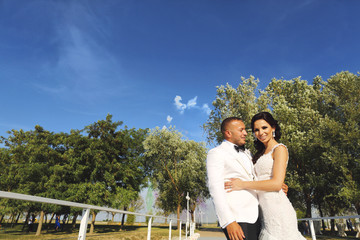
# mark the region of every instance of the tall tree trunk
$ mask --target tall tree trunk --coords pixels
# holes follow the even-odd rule
[[[40,219],[38,224],[37,233],[36,231],[36,236],[39,236],[41,233],[42,226],[44,218],[44,211],[41,211],[40,215]]]
[[[47,219],[48,221],[48,214],[46,213],[44,217],[44,224],[45,222],[44,230],[45,228],[47,233],[48,232],[49,226]]]
[[[12,221],[11,228],[15,227],[14,226],[18,221],[21,214],[22,213],[18,213],[17,216],[18,217],[14,217],[17,215],[15,213],[13,219]]]
[[[16,219],[15,223],[17,224],[21,215],[21,213],[19,213]]]
[[[323,214],[321,206],[319,204],[318,208],[319,208],[320,217],[323,217]],[[320,220],[322,221],[322,226],[324,233],[326,228],[325,226],[325,222],[324,219]]]
[[[55,215],[55,213],[53,212],[50,219],[49,218],[49,222],[46,222],[45,220],[46,226],[46,227],[47,233],[49,229],[53,218]]]
[[[0,225],[1,224],[4,218],[4,215],[1,215],[0,221]]]
[[[125,218],[125,214],[122,215],[121,225],[121,229],[123,229]],[[127,211],[127,207],[124,207],[124,211]]]
[[[196,206],[197,206],[194,202],[193,206],[192,204],[190,208],[191,212],[190,210],[191,218],[191,219],[195,224],[196,219],[195,218],[195,214]]]
[[[15,227],[14,226],[15,221],[16,217],[16,213],[14,213],[11,218],[10,222],[11,224],[11,228]]]
[[[331,219],[331,234],[334,235],[336,234],[335,229],[335,219]],[[335,211],[330,210],[330,216],[335,216]]]
[[[29,210],[26,216],[25,220],[22,230],[23,232],[25,228],[27,225],[28,227],[28,223],[30,215],[30,211]]]
[[[48,224],[52,224],[51,223],[55,215],[55,212],[53,212],[49,221]]]
[[[8,223],[12,223],[14,218],[14,214],[11,214],[9,219],[8,220],[7,224]]]
[[[94,230],[95,221],[96,215],[96,214],[94,211],[92,214],[92,219],[91,223],[90,230],[89,234],[93,234]]]
[[[305,193],[304,195],[305,195],[306,211],[306,218],[311,218],[311,209],[312,203],[310,194]]]
[[[120,229],[123,229],[125,218],[125,213],[123,213],[122,216],[121,225]]]
[[[331,233],[334,234],[335,232],[335,220],[333,219],[331,219]]]
[[[180,211],[181,207],[180,203],[178,203],[177,210],[177,227],[179,231],[181,226],[180,225],[180,219],[179,221],[180,217]]]
[[[63,221],[62,219],[63,223],[63,229],[65,226],[66,222],[70,216],[66,214],[63,216]]]
[[[112,212],[111,215],[112,213],[112,218],[111,222],[113,223],[114,222],[114,218],[116,214],[117,213]]]
[[[72,228],[73,230],[76,226],[76,221],[79,214],[78,213],[74,213],[72,220]]]

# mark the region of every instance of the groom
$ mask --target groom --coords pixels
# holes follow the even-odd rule
[[[247,134],[244,123],[240,118],[235,117],[231,117],[224,120],[221,125],[221,131],[225,140],[222,144],[210,150],[207,157],[207,169],[209,190],[214,202],[216,213],[218,217],[220,225],[228,240],[257,240],[259,235],[261,226],[259,218],[259,204],[256,192],[252,190],[245,190],[226,192],[224,188],[224,182],[232,178],[239,178],[245,181],[251,181],[255,180],[255,175],[249,150],[245,150],[244,146]]]

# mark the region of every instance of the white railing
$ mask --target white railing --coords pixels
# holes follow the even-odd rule
[[[90,209],[103,211],[119,213],[132,215],[149,217],[148,228],[147,239],[150,240],[151,234],[151,228],[152,218],[169,219],[169,240],[171,239],[171,224],[172,220],[180,220],[179,239],[181,240],[181,228],[182,222],[180,219],[176,219],[167,217],[151,215],[144,214],[127,211],[110,208],[91,205],[61,200],[47,198],[10,192],[0,191],[0,198],[14,199],[27,201],[45,203],[66,206],[82,208],[86,211],[83,215],[80,225],[78,240],[85,240],[86,236],[88,221],[90,213]]]
[[[350,216],[341,216],[325,217],[307,218],[298,219],[298,221],[308,221],[309,223],[310,231],[312,239],[312,240],[316,240],[316,234],[313,221],[316,220],[322,220],[339,219],[347,219],[360,218],[360,215],[354,215]],[[357,231],[358,232],[357,237],[360,237],[360,223],[357,223],[355,227]]]

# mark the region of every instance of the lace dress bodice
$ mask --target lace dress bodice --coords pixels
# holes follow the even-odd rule
[[[282,190],[273,192],[258,191],[258,197],[263,216],[263,224],[261,233],[259,239],[262,240],[305,240],[298,230],[297,223],[296,213],[289,200],[283,191]],[[254,167],[258,182],[259,181],[272,179],[273,175],[273,166],[274,160],[272,156],[275,149],[280,146],[286,146],[282,144],[278,144],[268,153],[261,156],[257,161]]]
[[[256,163],[254,167],[255,171],[256,174],[259,181],[262,180],[268,180],[272,178],[273,174],[273,163],[274,161],[272,157],[273,151],[279,146],[284,146],[285,148],[287,147],[283,144],[277,144],[271,151],[261,156]]]

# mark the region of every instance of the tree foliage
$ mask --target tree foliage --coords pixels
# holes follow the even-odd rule
[[[359,215],[360,211],[360,134],[360,76],[347,72],[339,72],[323,83],[323,94],[322,98],[323,108],[323,112],[330,120],[324,123],[326,128],[323,134],[327,134],[325,138],[329,151],[325,156],[329,162],[333,162],[333,167],[339,172],[346,176],[346,181],[340,185],[338,182],[338,194],[330,197],[334,198],[338,201],[339,198],[348,200],[347,204],[353,204]],[[335,206],[328,206],[332,208]]]
[[[204,144],[188,140],[183,140],[181,134],[173,128],[165,129],[157,128],[151,131],[144,142],[145,154],[150,172],[151,176],[151,180],[155,188],[159,189],[158,203],[156,204],[166,212],[176,212],[179,220],[180,212],[186,207],[186,202],[185,198],[188,191],[193,200],[192,203],[196,205],[196,201],[202,201],[207,198],[209,194],[206,185],[206,171],[205,167],[206,151]]]
[[[112,122],[112,116],[108,115],[105,120],[101,120],[87,126],[82,130],[71,130],[70,134],[64,133],[55,133],[48,131],[37,125],[34,130],[27,131],[19,130],[9,131],[9,137],[2,137],[5,148],[1,149],[0,156],[1,173],[0,180],[0,190],[9,191],[94,205],[124,208],[137,198],[142,186],[146,185],[146,169],[144,165],[143,148],[142,143],[147,133],[147,129],[128,129],[126,125],[123,129],[117,129],[123,122]],[[5,212],[28,212],[28,218],[31,213],[45,213],[70,214],[70,209],[65,207],[23,202],[18,205],[12,203],[15,201],[7,201]],[[72,209],[74,216],[81,214],[81,209]],[[121,205],[118,203],[120,197]]]
[[[204,131],[207,133],[207,139],[209,143],[219,143],[223,141],[223,137],[220,130],[220,126],[223,119],[232,116],[237,116],[243,119],[244,123],[249,126],[252,116],[257,113],[259,109],[264,109],[265,105],[264,100],[261,98],[257,99],[255,89],[256,91],[257,87],[259,80],[255,80],[254,76],[250,76],[250,78],[246,79],[242,77],[240,83],[237,88],[233,88],[232,86],[228,84],[225,86],[217,86],[217,94],[216,98],[213,102],[214,109],[211,112],[207,121],[203,126]]]
[[[209,142],[218,142],[222,141],[220,130],[221,121],[230,116],[237,116],[242,118],[248,127],[252,116],[259,111],[271,111],[280,124],[283,133],[281,141],[288,146],[290,158],[287,171],[286,182],[290,186],[289,197],[298,209],[304,208],[308,217],[310,217],[312,206],[316,206],[321,210],[331,215],[335,215],[341,213],[352,205],[359,211],[359,188],[360,184],[359,157],[360,142],[359,138],[360,116],[359,102],[360,92],[359,76],[348,72],[341,72],[324,81],[318,76],[314,78],[311,84],[299,77],[291,80],[273,79],[265,89],[256,93],[258,80],[254,80],[252,76],[248,79],[242,78],[240,84],[235,88],[229,85],[218,87],[216,98],[213,103],[214,107],[204,127]],[[254,143],[248,140],[247,147],[252,148]],[[252,141],[252,135],[248,138]]]

